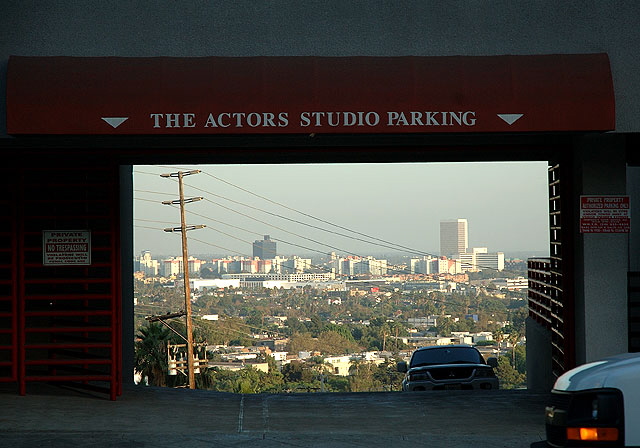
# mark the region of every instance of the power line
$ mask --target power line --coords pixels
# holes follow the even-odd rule
[[[272,225],[266,222],[229,208],[224,206],[221,206],[235,213],[238,213],[248,218],[290,234],[317,244],[323,245],[332,249],[340,251],[344,253],[366,259],[366,257],[355,253],[350,252],[344,249],[326,244],[299,234],[292,232],[280,227]],[[261,235],[261,233],[255,232],[211,218],[205,215],[193,211],[189,211],[189,215],[193,215],[241,230],[254,235]],[[274,238],[274,241],[284,243],[289,245],[324,254],[327,252],[293,243],[285,240]],[[248,241],[240,239],[230,234],[207,226],[207,230],[214,230],[227,236],[250,245],[252,243]],[[393,264],[391,267],[395,272],[409,274],[410,272],[403,269],[395,269]],[[199,242],[220,248],[220,247],[198,239],[193,239]],[[218,205],[220,205],[212,201],[208,201]]]
[[[260,198],[306,216],[356,234],[370,238],[370,240],[367,240],[327,229],[297,220],[234,200],[217,194],[207,190],[192,186],[189,187],[200,191],[205,192],[209,195],[217,197],[242,206],[302,225],[329,233],[369,244],[374,244],[377,246],[395,250],[408,250],[413,253],[420,255],[425,255],[436,256],[425,252],[410,248],[370,236],[363,233],[351,230],[347,228],[312,216],[271,200],[225,181],[207,173],[203,172],[211,177],[222,181],[237,188],[252,194]],[[257,219],[214,201],[208,200],[208,202],[230,211],[241,215],[278,229],[283,230],[278,227]],[[374,241],[386,243],[382,245]],[[143,190],[137,190],[135,191],[150,192]]]
[[[395,265],[387,265],[387,269],[398,274],[412,275],[409,270],[397,268]],[[231,249],[227,249],[197,238],[191,237],[192,240],[207,245],[226,250],[230,253],[234,253]],[[310,267],[329,273],[333,273],[329,269],[322,266],[311,264]],[[378,283],[372,280],[368,281],[365,280],[361,283],[371,285],[380,286],[384,288],[385,286]],[[337,273],[335,274],[341,276],[347,281],[351,276],[351,274]],[[481,288],[490,291],[502,291],[499,289],[486,286]],[[310,250],[315,250],[310,248],[292,243],[287,243],[289,244]],[[525,294],[518,291],[509,291],[515,294]],[[236,254],[240,256],[248,256],[245,254]],[[465,283],[469,286],[474,286],[469,283]],[[206,229],[210,229],[210,227],[206,227]]]
[[[199,188],[197,190],[205,191],[213,195],[250,208],[256,210],[294,222],[331,233],[357,240],[373,244],[372,242],[353,237],[311,225],[276,214],[236,201],[215,194]],[[248,218],[269,226],[276,228],[284,232],[289,233],[301,238],[306,239],[315,243],[329,247],[339,251],[344,251],[343,249],[320,242],[292,232],[277,226],[268,223],[220,204],[213,201],[207,200],[207,201]],[[230,183],[207,173],[204,173],[207,175],[237,188],[269,202],[276,204],[285,208],[302,214],[346,230],[356,233],[360,233],[341,226],[336,225],[329,222],[297,210],[251,192],[243,188]],[[292,245],[321,253],[325,252],[292,243],[279,239],[275,239],[275,240],[283,243]],[[404,269],[394,269],[394,265],[391,265],[386,268],[401,273],[410,274],[411,271]],[[221,233],[249,244],[250,243],[220,231]],[[250,233],[257,234],[257,232],[252,232],[245,229],[242,229],[236,226],[231,226]],[[354,253],[347,252],[347,253],[363,258],[367,258]],[[362,235],[381,241],[386,241],[371,237],[363,233]],[[497,269],[490,267],[484,267],[486,269],[497,270]],[[226,225],[230,225],[221,221],[216,221]],[[193,213],[197,215],[204,217],[204,215]],[[199,240],[197,241],[207,244],[206,242]],[[406,246],[397,245],[400,247],[405,248]],[[413,251],[419,253],[425,253],[420,251]],[[398,249],[394,247],[390,247],[396,250]],[[482,267],[478,265],[475,267]],[[139,191],[145,191],[144,189]],[[214,245],[211,246],[220,247]],[[414,249],[407,248],[408,249],[412,250]]]
[[[332,249],[351,255],[366,259],[366,257],[346,250],[338,247],[329,245],[318,241],[273,225],[243,213],[217,203],[213,201],[208,201],[248,218],[303,239],[305,239],[317,244],[323,245]],[[260,235],[260,233],[251,231],[217,220],[210,218],[205,215],[190,211],[189,213],[216,222],[256,235]],[[326,252],[289,242],[278,238],[274,238],[274,241],[280,242],[297,247],[320,253],[324,253]],[[411,272],[405,269],[399,269],[394,265],[387,265],[386,268],[398,273],[411,274]],[[227,233],[217,230],[218,232],[230,237],[251,245],[251,242],[245,241]],[[195,239],[204,244],[210,244],[204,241]]]
[[[386,268],[397,274],[403,274],[410,275],[413,273],[411,271],[406,269],[397,267],[397,265],[387,265]],[[316,251],[320,253],[325,253],[315,249],[278,239],[274,239],[274,240],[305,249],[313,251]],[[195,238],[190,238],[203,244],[213,246],[218,248],[222,247],[213,244],[206,241]],[[332,272],[330,270],[321,266],[315,265],[310,266],[314,268],[328,273]],[[256,232],[252,232],[241,228],[236,226],[232,226],[238,229],[246,231],[252,233],[259,234]],[[495,289],[487,287],[483,288],[487,290],[492,290],[499,291],[499,289]],[[337,274],[347,278],[351,276],[348,274]],[[207,230],[216,230],[210,227],[206,227]],[[249,244],[251,243],[247,241],[239,240]],[[233,253],[233,251],[229,249],[225,249],[230,252]],[[368,282],[371,284],[378,284],[373,282]],[[246,254],[237,254],[241,255],[248,256]],[[203,215],[195,214],[201,216],[207,218]],[[467,286],[472,286],[469,282]]]
[[[428,256],[439,258],[438,256],[427,252],[411,248],[371,236],[348,228],[317,217],[277,202],[220,178],[209,173],[203,171],[203,174],[261,199],[302,215],[330,225],[371,239],[377,241],[386,243],[382,245],[377,243],[326,229],[296,220],[274,213],[222,196],[201,188],[189,186],[197,190],[205,192],[209,195],[218,197],[236,204],[244,206],[273,216],[336,235],[390,249],[397,250],[407,250],[416,255]],[[281,228],[249,216],[224,205],[208,200],[212,203],[228,210],[278,229],[287,232]],[[487,270],[492,270],[500,272],[497,268],[468,263],[464,263],[470,266]]]

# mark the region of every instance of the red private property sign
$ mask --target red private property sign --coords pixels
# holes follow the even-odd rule
[[[630,201],[629,196],[615,196],[604,195],[600,196],[580,196],[580,233],[629,233],[630,229]]]
[[[601,54],[578,54],[419,57],[415,56],[389,57],[211,57],[189,58],[160,57],[138,58],[116,57],[10,57],[7,72],[7,130],[11,135],[58,134],[106,135],[229,134],[409,133],[487,133],[556,131],[606,131],[615,129],[615,104],[612,77],[608,55]]]

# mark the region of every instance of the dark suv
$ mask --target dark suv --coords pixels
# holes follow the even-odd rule
[[[414,351],[408,365],[404,361],[397,363],[398,371],[406,373],[402,385],[402,391],[444,390],[449,389],[499,389],[499,382],[493,370],[497,365],[497,358],[488,358],[487,363],[476,348],[469,345],[461,344],[457,345],[435,346],[422,347]]]

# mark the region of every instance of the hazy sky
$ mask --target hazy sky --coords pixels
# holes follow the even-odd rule
[[[490,252],[547,252],[549,248],[547,174],[547,162],[505,162],[501,163],[437,163],[240,165],[134,166],[134,249],[136,254],[149,249],[153,255],[181,255],[181,234],[164,232],[163,228],[180,226],[180,211],[178,205],[162,205],[162,201],[179,199],[178,179],[159,177],[163,173],[201,169],[201,173],[184,177],[185,197],[201,197],[205,199],[186,205],[186,225],[204,224],[207,228],[187,231],[189,255],[252,255],[252,242],[268,235],[276,241],[278,255],[317,255],[334,251],[340,255],[366,255],[411,253],[415,255],[439,254],[439,222],[446,219],[464,218],[468,219],[470,247],[487,247]]]

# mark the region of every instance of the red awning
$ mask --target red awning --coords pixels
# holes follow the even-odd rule
[[[607,54],[577,55],[414,57],[214,57],[192,58],[55,57],[10,57],[7,78],[7,128],[9,134],[229,134],[352,133],[455,133],[573,131],[607,131],[615,129],[615,109],[613,85]]]

